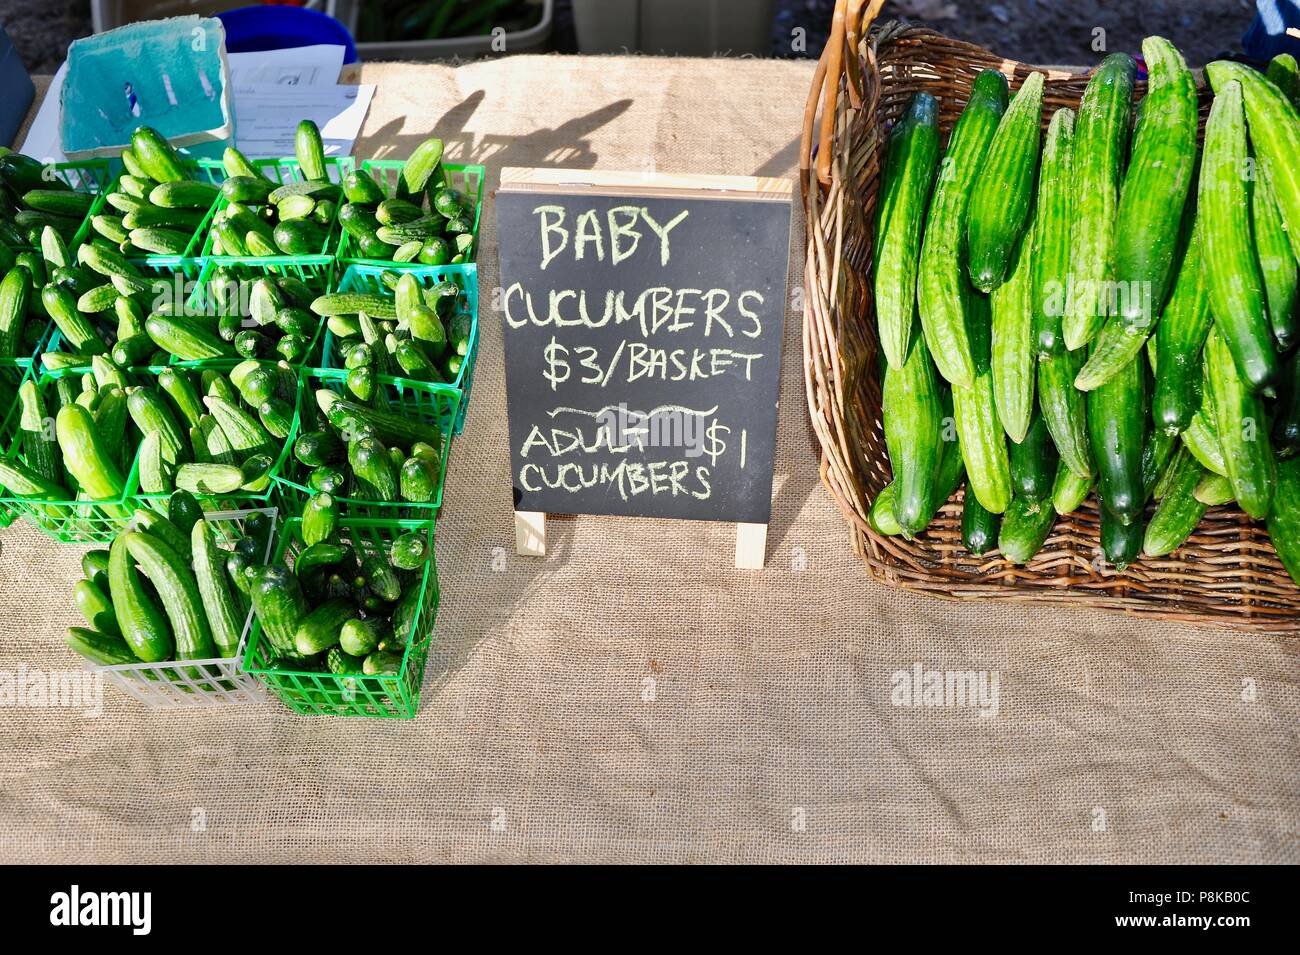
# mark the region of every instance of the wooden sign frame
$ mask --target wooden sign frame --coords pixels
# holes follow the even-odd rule
[[[791,181],[777,178],[653,173],[635,173],[589,170],[506,167],[502,169],[498,193],[538,193],[581,196],[585,194],[659,198],[768,200],[793,204],[793,185]],[[735,566],[739,569],[761,569],[765,566],[767,523],[736,523]],[[515,510],[516,552],[522,556],[544,557],[546,552],[546,512]],[[789,269],[787,260],[785,290],[789,290]],[[786,313],[784,300],[781,313],[783,324]]]

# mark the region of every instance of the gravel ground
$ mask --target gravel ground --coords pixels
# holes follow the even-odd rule
[[[881,19],[904,19],[1023,61],[1044,64],[1088,64],[1101,58],[1093,45],[1095,29],[1105,30],[1105,51],[1139,52],[1142,38],[1157,32],[1177,44],[1192,65],[1202,65],[1223,52],[1240,51],[1241,38],[1255,16],[1252,0],[994,0],[889,0],[883,8]],[[795,27],[807,28],[807,55],[818,57],[825,45],[834,6],[833,0],[783,0],[774,32],[774,55],[797,55],[784,50]]]
[[[1093,46],[1096,29],[1104,30],[1106,49],[1137,51],[1143,36],[1158,32],[1176,42],[1193,64],[1200,65],[1222,52],[1240,49],[1240,38],[1252,20],[1254,4],[1246,0],[948,0],[888,0],[881,15],[885,18],[904,18],[1024,61],[1043,63],[1090,63],[1099,58]],[[62,61],[69,41],[90,32],[90,0],[0,0],[0,19],[31,73],[52,73]],[[833,0],[780,0],[774,29],[773,56],[819,57],[829,30]],[[575,52],[570,0],[557,0],[554,46],[560,51]],[[804,30],[802,49],[791,49],[795,29]]]
[[[52,74],[64,60],[70,41],[91,34],[90,0],[0,0],[0,22],[13,42],[29,72],[33,74]]]

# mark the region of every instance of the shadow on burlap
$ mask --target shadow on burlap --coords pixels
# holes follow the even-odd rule
[[[1295,835],[1300,808],[1296,643],[1155,624],[1087,611],[943,604],[868,583],[836,509],[819,484],[804,408],[798,310],[788,312],[769,562],[763,573],[733,571],[734,530],[728,525],[584,517],[551,520],[548,559],[515,557],[507,445],[493,209],[484,218],[482,344],[466,432],[455,444],[437,550],[444,596],[419,717],[410,723],[296,717],[272,705],[198,714],[149,712],[107,687],[101,718],[47,710],[0,709],[0,857],[6,861],[990,861],[1083,862],[1300,861]],[[453,160],[487,162],[493,179],[502,164],[793,176],[797,129],[812,70],[808,63],[527,57],[455,68],[390,64],[364,67],[363,80],[380,84],[357,155],[403,156],[431,131],[446,137]],[[56,547],[22,526],[0,535],[0,668],[76,665],[60,636],[76,619],[70,593],[82,547]],[[966,707],[897,707],[891,702],[891,673],[921,668],[998,672],[997,715]],[[802,224],[796,209],[791,285],[802,280]]]

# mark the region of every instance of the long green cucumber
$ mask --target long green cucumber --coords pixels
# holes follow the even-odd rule
[[[1269,535],[1284,567],[1295,582],[1300,586],[1300,459],[1293,459],[1281,463],[1278,468],[1277,494],[1267,524]]]
[[[1217,99],[1231,82],[1238,82],[1244,95],[1246,115],[1250,126],[1250,137],[1259,164],[1273,191],[1275,200],[1296,259],[1300,262],[1300,164],[1295,160],[1300,154],[1300,112],[1279,88],[1258,72],[1243,64],[1226,61],[1217,61],[1206,65],[1205,73],[1214,90]]]
[[[1297,265],[1279,213],[1270,183],[1262,174],[1250,184],[1252,228],[1271,328],[1279,350],[1286,351],[1295,346],[1300,331],[1297,327],[1296,307],[1297,295]]]
[[[931,515],[930,504],[934,496],[940,456],[940,434],[942,427],[942,409],[933,365],[923,335],[913,335],[906,361],[899,367],[885,366],[882,390],[882,419],[891,466],[894,472],[896,521],[909,538],[924,529]]]
[[[1248,157],[1241,84],[1230,82],[1218,89],[1207,121],[1198,200],[1205,227],[1202,236],[1211,309],[1221,335],[1250,391],[1274,395],[1278,366],[1251,229],[1249,197],[1244,171]]]
[[[952,386],[953,414],[967,472],[968,484],[985,508],[994,513],[1002,513],[1010,502],[1012,490],[1006,435],[999,418],[995,400],[991,366],[991,313],[988,298],[966,285],[963,294],[969,299],[964,309],[970,319],[968,328],[976,372],[974,384],[968,388],[956,385]]]
[[[1058,466],[1059,455],[1053,443],[1045,421],[1041,414],[1034,415],[1023,442],[1012,445],[1010,451],[1010,464],[1013,493],[1028,500],[1041,500],[1051,496]]]
[[[275,440],[256,417],[232,401],[216,396],[208,396],[204,400],[206,406],[216,420],[220,428],[241,461],[249,457],[265,454],[274,456],[278,449]]]
[[[1075,112],[1063,107],[1053,114],[1044,143],[1035,219],[1031,301],[1035,353],[1042,358],[1052,357],[1064,348],[1062,322],[1069,305],[1074,208],[1075,200],[1072,175],[1075,128]]]
[[[1278,457],[1289,458],[1300,454],[1300,350],[1293,352],[1283,369],[1283,379],[1278,402],[1274,410],[1274,441]]]
[[[1169,473],[1162,481],[1164,488],[1160,501],[1145,530],[1142,552],[1149,556],[1163,556],[1177,549],[1191,534],[1205,513],[1207,506],[1195,497],[1195,491],[1207,472],[1185,448],[1168,465]]]
[[[1148,36],[1141,45],[1149,76],[1134,136],[1133,149],[1123,181],[1115,226],[1114,277],[1121,290],[1119,318],[1129,326],[1150,328],[1163,305],[1169,289],[1185,205],[1190,188],[1197,151],[1198,114],[1195,81],[1180,52],[1164,37]]]
[[[1075,206],[1071,305],[1063,319],[1063,333],[1066,347],[1074,351],[1089,342],[1107,319],[1108,305],[1105,294],[1114,279],[1115,229],[1122,167],[1128,139],[1136,65],[1128,54],[1118,53],[1107,56],[1091,77],[1084,94],[1077,119],[1073,158]]]
[[[1052,492],[1052,505],[1057,514],[1064,516],[1076,510],[1088,496],[1094,484],[1092,477],[1082,477],[1077,474],[1062,461],[1058,466]]]
[[[1142,477],[1142,459],[1148,409],[1146,398],[1146,368],[1144,359],[1139,357],[1130,360],[1114,378],[1088,395],[1087,414],[1090,442],[1098,473],[1098,495],[1104,505],[1124,524],[1131,524],[1140,514],[1146,499]]]
[[[975,79],[970,99],[954,127],[945,156],[941,159],[937,181],[928,212],[919,265],[917,301],[925,338],[940,374],[954,385],[974,386],[975,365],[967,330],[964,286],[968,285],[963,266],[966,234],[966,217],[971,191],[1007,103],[1007,85],[1005,77],[995,70],[985,70]]]
[[[1283,94],[1285,98],[1300,110],[1300,65],[1292,54],[1288,53],[1276,54],[1269,62],[1265,72],[1266,78]]]
[[[1141,467],[1142,479],[1145,499],[1150,500],[1154,494],[1157,498],[1162,493],[1161,482],[1168,472],[1168,465],[1173,457],[1181,450],[1182,446],[1177,436],[1171,435],[1164,431],[1153,427],[1150,422],[1146,422],[1146,434],[1143,447]]]
[[[1188,245],[1184,252],[1174,287],[1155,332],[1157,358],[1152,412],[1155,425],[1171,433],[1180,433],[1188,427],[1200,404],[1198,383],[1202,373],[1200,360],[1204,342],[1213,321],[1209,306],[1208,285],[1203,264],[1202,220],[1198,214]]]
[[[109,568],[110,594],[121,633],[134,654],[143,662],[159,662],[171,658],[175,645],[172,633],[166,616],[144,589],[128,547],[127,535],[123,532],[114,540],[109,550]]]
[[[868,513],[868,523],[875,532],[883,536],[898,536],[902,534],[902,529],[897,520],[894,509],[896,496],[896,486],[892,481],[882,489],[873,501]]]
[[[1009,277],[991,293],[990,300],[992,320],[991,369],[995,402],[1003,428],[1013,443],[1024,441],[1033,411],[1036,365],[1033,341],[1034,316],[1031,300],[1032,295],[1034,234],[1038,225],[1034,221],[1019,243],[1013,258]]]
[[[1050,533],[1058,515],[1048,500],[1029,500],[1018,496],[1013,498],[1003,516],[997,545],[1005,558],[1015,564],[1022,565],[1028,563],[1041,549]]]
[[[936,514],[958,489],[965,478],[964,464],[955,432],[948,441],[949,429],[945,427],[941,435],[940,459],[935,487],[924,522],[927,527]],[[873,502],[868,514],[868,521],[877,532],[885,536],[897,536],[902,534],[902,529],[898,522],[895,509],[897,487],[894,481],[882,489]],[[423,462],[427,459],[412,456],[406,463],[407,467],[414,462]],[[410,500],[406,493],[404,485],[403,496]],[[945,412],[950,414],[950,407],[945,407]],[[402,470],[405,477],[406,467]]]
[[[94,413],[95,426],[101,440],[108,449],[124,473],[130,471],[132,450],[126,436],[126,427],[128,415],[128,400],[121,387],[115,384],[99,388],[97,404]]]
[[[204,406],[187,372],[182,369],[167,367],[158,372],[158,385],[171,400],[174,407],[183,417],[188,427],[197,426],[204,413]]]
[[[1206,345],[1207,367],[1213,402],[1214,418],[1228,476],[1232,483],[1235,496],[1243,511],[1255,519],[1263,519],[1268,515],[1274,494],[1275,466],[1269,435],[1269,429],[1262,400],[1252,393],[1240,374],[1227,343],[1216,327],[1209,335]]]
[[[1085,395],[1074,387],[1074,380],[1085,359],[1083,352],[1061,349],[1055,356],[1040,359],[1038,367],[1038,383],[1039,405],[1054,443],[1066,465],[1080,478],[1089,479],[1093,476],[1085,399]]]
[[[1076,378],[1075,384],[1080,390],[1091,391],[1109,381],[1147,345],[1152,330],[1161,316],[1159,310],[1163,301],[1152,297],[1152,282],[1148,280],[1135,280],[1128,283],[1118,283],[1117,301],[1122,304],[1141,297],[1145,303],[1136,313],[1122,313],[1110,317],[1095,338],[1087,361]],[[1181,245],[1184,249],[1191,245],[1196,229],[1194,207],[1190,207],[1184,218]],[[1188,276],[1189,287],[1183,289],[1183,295],[1194,294],[1199,273],[1194,271]],[[1171,297],[1169,307],[1188,308],[1188,302],[1175,302]]]
[[[1121,572],[1127,569],[1140,555],[1144,539],[1144,527],[1140,515],[1131,524],[1125,524],[1104,505],[1100,510],[1100,542],[1103,556]]]
[[[1008,272],[1016,246],[1020,241],[1030,218],[1040,151],[1041,114],[1044,74],[1035,71],[1026,77],[1002,116],[971,193],[967,218],[968,267],[971,284],[987,294],[1001,284]]]
[[[1261,167],[1252,185],[1251,203],[1253,228],[1271,325],[1280,351],[1290,351],[1300,339],[1300,314],[1297,310],[1297,264],[1281,218],[1273,188],[1266,171]],[[1291,54],[1278,54],[1268,64],[1266,76],[1292,103],[1300,103],[1300,68]]]
[[[961,531],[961,540],[967,551],[976,556],[983,555],[998,546],[998,536],[1002,516],[989,511],[981,505],[976,495],[969,492],[964,496]]]
[[[926,521],[927,526],[938,512],[961,486],[965,478],[965,465],[955,427],[949,427],[952,414],[951,394],[945,389],[941,395],[942,410],[944,417],[940,435],[940,457],[934,493],[931,500]],[[412,451],[417,459],[429,460],[429,456],[422,456],[419,451]]]
[[[914,95],[904,115],[895,125],[890,135],[889,151],[880,193],[880,208],[876,250],[875,302],[880,344],[890,365],[897,368],[905,362],[914,321],[917,272],[923,225],[939,150],[937,101],[929,94],[922,92]]]

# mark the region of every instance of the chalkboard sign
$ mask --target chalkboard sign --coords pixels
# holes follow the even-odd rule
[[[510,445],[516,511],[648,516],[758,524],[769,521],[788,263],[791,202],[789,183],[781,180],[505,169],[497,197]]]

